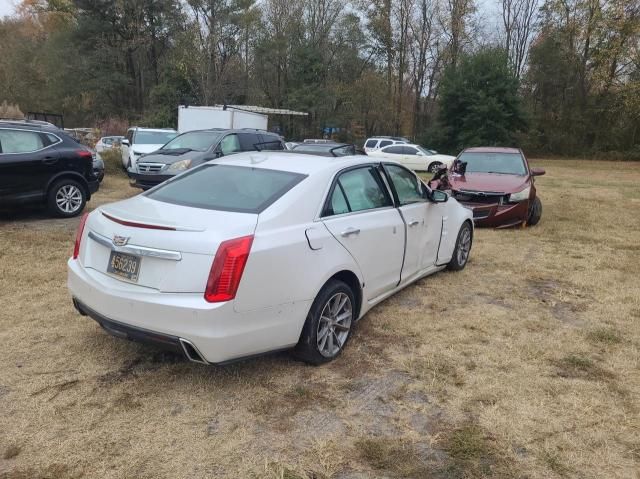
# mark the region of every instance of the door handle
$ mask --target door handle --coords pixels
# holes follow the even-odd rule
[[[46,157],[41,161],[45,164],[48,165],[55,164],[58,160],[57,158],[53,157]]]
[[[359,229],[351,227],[348,228],[342,232],[341,231],[341,236],[346,237],[350,236],[351,235],[356,235],[360,233],[360,229]]]
[[[408,224],[409,227],[413,227],[418,225],[420,222],[417,220],[411,220]]]

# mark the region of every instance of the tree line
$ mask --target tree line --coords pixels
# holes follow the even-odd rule
[[[407,136],[428,146],[454,152],[462,147],[481,144],[521,146],[531,153],[571,155],[602,154],[619,157],[640,157],[640,3],[636,0],[496,0],[497,19],[481,10],[475,0],[257,0],[22,0],[15,15],[0,20],[0,98],[26,111],[61,112],[69,126],[89,126],[115,120],[148,126],[175,126],[178,105],[246,104],[309,111],[308,121],[279,120],[286,136],[320,136],[325,128],[339,128],[338,139],[354,141],[377,134]]]

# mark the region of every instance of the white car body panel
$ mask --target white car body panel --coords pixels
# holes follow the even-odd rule
[[[353,274],[361,288],[360,318],[374,305],[415,280],[442,269],[452,256],[458,231],[464,221],[472,222],[472,213],[451,198],[445,203],[418,202],[399,207],[387,207],[326,217],[322,217],[323,206],[334,180],[345,168],[376,163],[366,156],[331,158],[268,152],[239,154],[219,159],[215,163],[302,173],[308,176],[259,214],[237,213],[182,206],[158,201],[142,195],[98,208],[89,215],[82,236],[79,257],[68,261],[68,286],[73,299],[101,317],[126,325],[160,334],[176,336],[192,343],[207,363],[218,363],[292,346],[297,343],[314,298],[330,278],[341,271]],[[253,244],[234,300],[210,304],[204,298],[204,289],[220,241],[254,234]],[[180,260],[142,255],[139,282],[135,284],[107,273],[106,267],[111,249],[130,252],[138,247],[179,254]],[[139,228],[116,221],[141,223],[177,229],[173,231]],[[113,244],[114,235],[127,238],[127,244],[119,247]],[[341,236],[347,228],[360,229],[359,234]]]
[[[409,155],[392,153],[385,151],[390,147],[399,145],[391,145],[381,149],[377,149],[370,152],[367,152],[369,156],[373,157],[397,162],[415,171],[429,171],[430,166],[436,162],[449,168],[451,167],[456,157],[455,156],[439,154],[431,155],[422,154],[414,155]],[[405,144],[401,146],[414,147],[418,145]]]

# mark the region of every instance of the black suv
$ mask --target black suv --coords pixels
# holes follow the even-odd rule
[[[26,203],[41,203],[46,205],[52,214],[63,217],[77,216],[84,208],[92,193],[98,191],[99,183],[93,169],[93,153],[60,129],[42,122],[30,121],[12,121],[0,120],[0,208],[13,207]]]
[[[146,190],[188,169],[214,159],[235,153],[248,151],[281,150],[286,149],[282,140],[277,134],[261,130],[249,129],[211,129],[190,131],[177,136],[158,150],[140,157],[134,167],[129,168],[128,173],[132,181],[131,185]]]

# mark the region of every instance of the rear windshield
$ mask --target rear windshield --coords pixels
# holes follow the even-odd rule
[[[517,175],[526,175],[527,172],[521,153],[492,153],[470,152],[463,152],[458,159],[467,163],[466,172],[474,172]]]
[[[305,175],[283,171],[249,167],[214,164],[208,164],[183,174],[146,193],[149,198],[160,201],[184,206],[215,210],[258,214],[263,211],[306,177]]]

